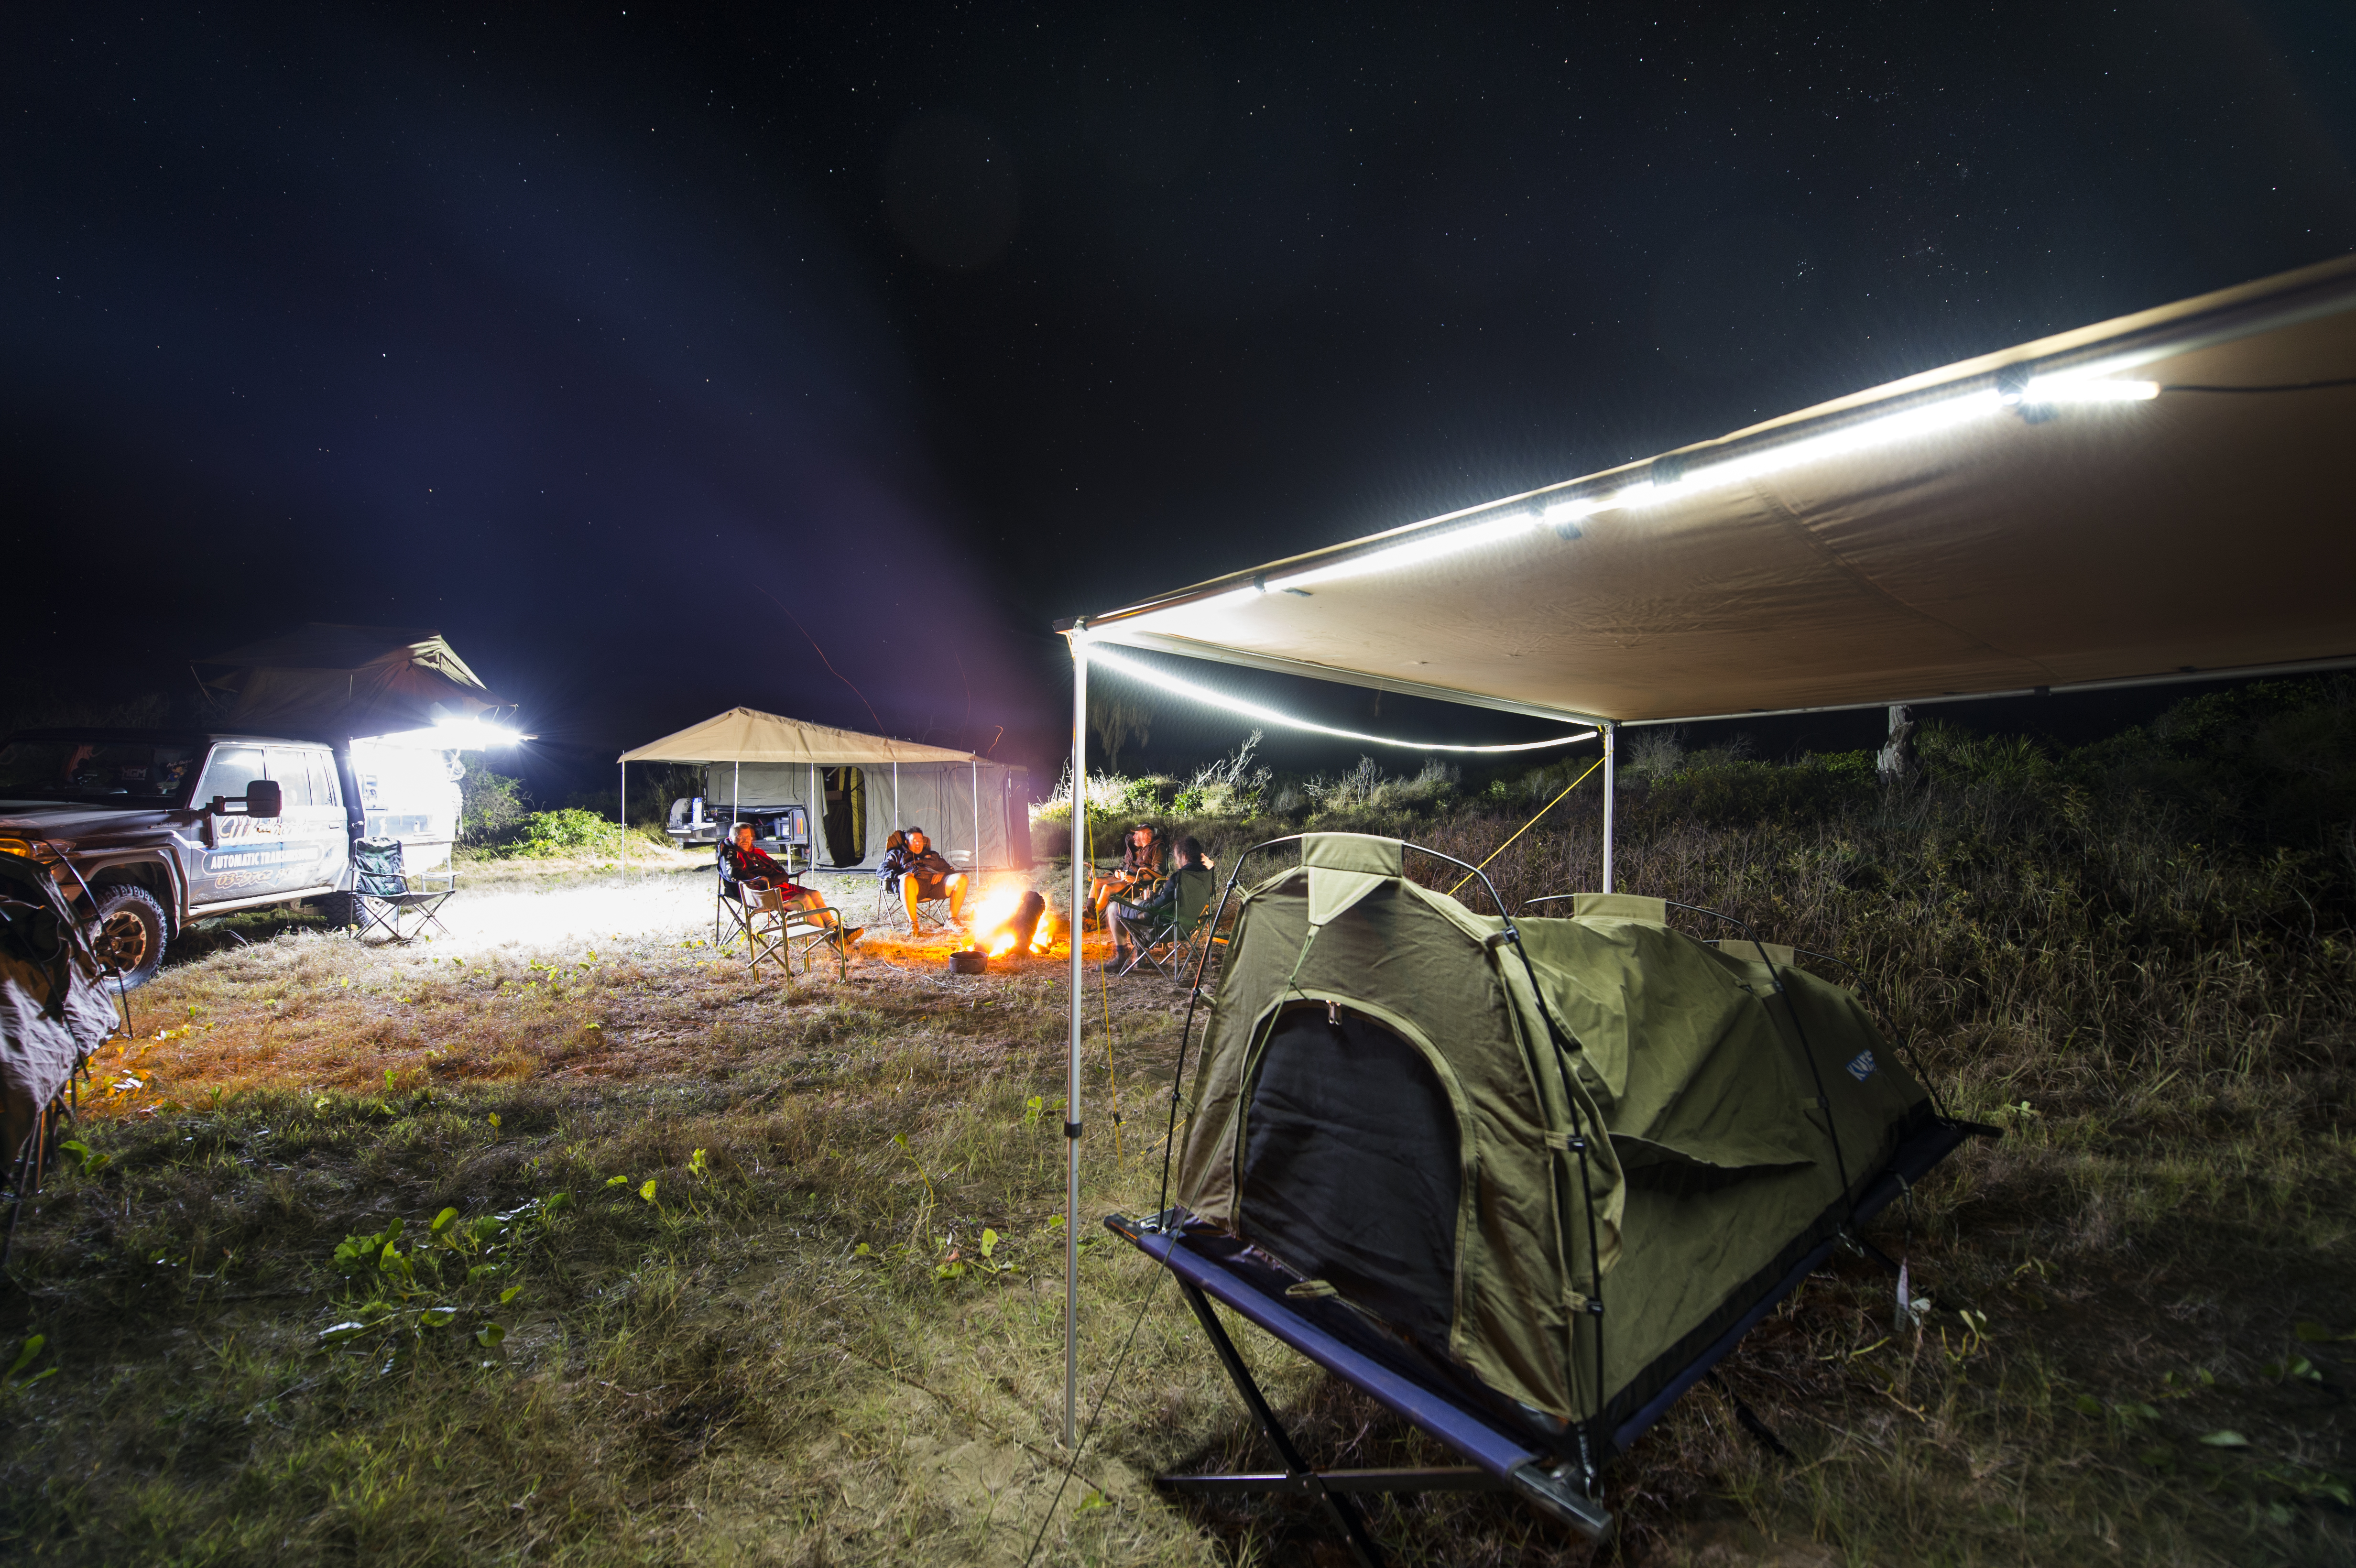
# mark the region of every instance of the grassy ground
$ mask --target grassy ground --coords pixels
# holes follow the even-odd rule
[[[1083,1261],[1084,1394],[1103,1415],[1058,1506],[1065,972],[1051,962],[958,979],[922,945],[873,942],[847,979],[753,980],[711,954],[700,875],[655,875],[625,896],[605,874],[558,867],[479,889],[485,917],[452,941],[391,953],[249,916],[250,946],[206,937],[134,1000],[141,1042],[100,1062],[83,1169],[69,1164],[23,1224],[0,1309],[0,1359],[43,1337],[0,1397],[0,1545],[15,1559],[86,1562],[1014,1562],[1101,1563],[1340,1562],[1318,1521],[1295,1505],[1174,1506],[1143,1480],[1167,1467],[1266,1462],[1173,1291],[1125,1246],[1092,1235]],[[1772,1459],[1738,1428],[1719,1391],[1697,1389],[1611,1477],[1626,1534],[1604,1560],[1652,1563],[2338,1563],[2349,1560],[2356,1163],[2346,1126],[2356,958],[2311,866],[1951,792],[1716,820],[1667,789],[1632,801],[1622,884],[1745,912],[1769,936],[1858,957],[1957,1110],[2006,1125],[2007,1139],[1971,1147],[1876,1232],[1936,1304],[1920,1326],[1896,1330],[1887,1277],[1850,1262],[1822,1274],[1745,1343],[1726,1375],[1794,1454]],[[1091,987],[1085,1212],[1151,1206],[1178,1016],[1173,988],[1135,980]],[[1588,1560],[1567,1534],[1499,1499],[1440,1495],[1376,1509],[1376,1530],[1401,1563],[1529,1564]],[[1363,1465],[1429,1453],[1398,1424],[1244,1329],[1237,1336],[1314,1455]],[[1493,868],[1510,900],[1592,882],[1590,827],[1576,815],[1525,838]],[[1424,835],[1477,860],[1527,812],[1476,804]]]

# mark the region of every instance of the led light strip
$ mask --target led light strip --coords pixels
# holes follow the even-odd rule
[[[2000,375],[1997,386],[1920,405],[1812,437],[1800,438],[1714,462],[1697,453],[1696,465],[1671,480],[1639,477],[1615,490],[1568,498],[1535,507],[1524,503],[1513,510],[1242,587],[1135,617],[1141,624],[1204,611],[1231,610],[1279,593],[1309,596],[1314,585],[1425,565],[1547,529],[1565,531],[1585,517],[1604,512],[1636,508],[1897,440],[1930,435],[1993,414],[2010,411],[2034,419],[2040,411],[2057,407],[2150,400],[2162,390],[2158,383],[2081,374],[2028,378],[2016,383]]]
[[[1142,682],[1207,705],[1224,709],[1270,725],[1354,741],[1423,752],[1497,754],[1538,751],[1595,739],[1600,732],[1592,729],[1546,740],[1515,744],[1471,745],[1419,741],[1373,735],[1335,728],[1289,716],[1259,705],[1222,694],[1114,653],[1101,642],[1081,636],[1090,665],[1108,667]]]

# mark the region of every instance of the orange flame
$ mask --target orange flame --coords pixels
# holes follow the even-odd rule
[[[985,891],[975,906],[969,927],[978,933],[976,946],[985,944],[988,956],[1001,957],[1013,951],[1019,934],[1004,926],[1014,916],[1028,888],[1023,882],[1002,880]],[[1051,919],[1044,914],[1029,951],[1036,955],[1050,951],[1051,944]]]

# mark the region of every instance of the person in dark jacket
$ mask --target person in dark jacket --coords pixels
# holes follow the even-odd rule
[[[1137,943],[1130,925],[1157,923],[1165,917],[1178,896],[1179,880],[1176,873],[1197,868],[1207,869],[1209,864],[1194,837],[1180,839],[1176,864],[1171,875],[1162,880],[1137,903],[1116,899],[1107,906],[1107,923],[1115,942],[1115,952],[1104,966],[1114,973],[1128,967],[1134,958]]]
[[[958,922],[969,881],[965,873],[958,871],[945,857],[931,848],[927,836],[919,829],[910,829],[907,837],[907,861],[901,877],[900,888],[912,932],[918,929],[916,909],[921,901],[948,898],[952,922]]]

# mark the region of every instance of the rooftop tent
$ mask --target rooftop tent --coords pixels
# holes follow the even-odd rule
[[[201,683],[233,703],[227,722],[261,731],[293,730],[340,738],[415,731],[446,720],[487,720],[510,713],[511,706],[487,689],[438,631],[310,624],[284,635],[251,644],[196,661]]]
[[[1399,842],[1353,835],[1309,835],[1299,865],[1268,878],[1246,894],[1208,1021],[1173,1194],[1193,1221],[1248,1242],[1332,1331],[1423,1377],[1451,1385],[1540,1446],[1569,1451],[1580,1426],[1599,1458],[1631,1441],[1657,1396],[1845,1221],[1903,1145],[1954,1140],[1851,993],[1793,965],[1786,950],[1706,944],[1672,929],[1659,900],[1587,895],[1569,917],[1503,921],[1406,879]],[[1609,1140],[1584,1171],[1574,1151],[1600,1127]]]
[[[962,752],[837,729],[739,707],[620,756],[621,763],[657,762],[707,764],[705,793],[716,808],[799,803],[813,809],[815,848],[823,863],[841,868],[875,864],[893,828],[920,826],[955,865],[986,869],[1029,864],[1028,772]]]

